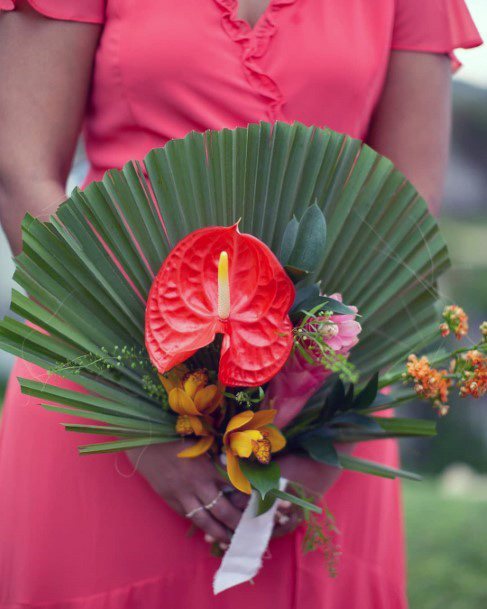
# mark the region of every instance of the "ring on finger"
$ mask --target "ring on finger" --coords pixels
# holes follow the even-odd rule
[[[197,507],[185,514],[185,517],[189,519],[192,519],[197,512],[198,514],[198,512],[206,509],[206,506],[201,505]]]
[[[212,501],[207,504],[203,506],[202,505],[203,509],[210,510],[214,507],[215,507],[219,500],[220,500],[224,493],[220,490],[217,495]]]

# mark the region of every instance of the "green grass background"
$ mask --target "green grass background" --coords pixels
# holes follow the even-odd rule
[[[410,609],[487,609],[487,537],[486,532],[487,502],[464,497],[444,497],[440,485],[435,479],[421,482],[403,482],[405,508],[408,554],[409,589]]]

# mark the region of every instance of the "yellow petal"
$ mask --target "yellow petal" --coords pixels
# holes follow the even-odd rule
[[[205,386],[208,382],[208,375],[206,371],[202,370],[197,370],[193,372],[188,374],[184,378],[183,383],[183,387],[184,391],[188,394],[191,399],[194,399],[196,393]]]
[[[205,413],[210,414],[214,412],[218,407],[222,405],[224,396],[225,388],[222,384],[218,382],[217,386],[216,384],[217,389],[216,393],[210,405],[206,408]]]
[[[236,457],[228,450],[226,455],[227,459],[227,472],[230,480],[234,487],[246,494],[251,494],[251,487],[250,483],[246,477],[245,477],[240,468],[237,457]]]
[[[217,388],[217,392],[211,403],[207,408],[205,412],[207,414],[211,414],[219,407],[223,404],[223,399],[224,397],[223,392],[218,386]]]
[[[178,415],[176,422],[175,430],[177,434],[185,436],[194,434],[193,428],[190,420],[190,416],[186,415]]]
[[[284,448],[286,444],[286,439],[282,433],[274,426],[266,426],[265,429],[267,439],[271,442],[271,449],[272,453],[278,452]]]
[[[200,417],[192,415],[191,415],[189,416],[188,416],[191,427],[192,428],[195,435],[200,436],[206,435],[206,431],[202,420]]]
[[[168,401],[170,406],[173,410],[179,414],[185,414],[198,415],[199,413],[195,406],[193,401],[183,390],[179,388],[175,388],[169,393],[168,397]]]
[[[225,436],[231,432],[242,427],[252,420],[254,415],[252,411],[244,411],[232,417],[229,422],[226,429]]]
[[[246,427],[250,427],[253,429],[258,429],[263,426],[267,425],[273,422],[277,411],[273,409],[266,409],[257,412],[253,414],[253,418]]]
[[[188,371],[187,367],[183,364],[179,364],[181,365],[176,366],[166,373],[164,375],[160,374],[158,375],[161,382],[166,390],[167,394],[173,389],[180,386],[181,381],[184,376]]]
[[[212,435],[208,436],[204,436],[194,444],[180,452],[176,455],[181,458],[194,458],[200,456],[209,450],[213,443],[214,439]]]
[[[248,458],[252,452],[252,441],[257,441],[263,438],[262,434],[256,430],[248,430],[244,431],[236,431],[231,433],[229,441],[230,448],[233,453],[243,458]]]
[[[157,374],[167,394],[169,394],[175,387],[174,383],[167,377],[161,374]]]
[[[194,403],[197,409],[201,413],[211,411],[214,401],[218,393],[218,389],[216,385],[209,385],[205,387],[200,389],[199,389],[194,397]]]

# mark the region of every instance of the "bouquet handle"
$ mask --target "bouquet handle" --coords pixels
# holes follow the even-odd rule
[[[213,588],[215,595],[240,584],[251,580],[259,571],[262,565],[262,559],[270,540],[274,525],[274,518],[277,508],[277,502],[267,511],[260,515],[256,515],[259,503],[259,498],[256,491],[252,491],[250,500],[233,535],[231,543],[223,558],[220,566],[214,577]],[[280,484],[281,492],[286,488],[287,480],[281,477]]]

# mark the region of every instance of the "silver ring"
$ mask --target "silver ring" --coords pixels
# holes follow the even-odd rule
[[[202,506],[202,505],[195,508],[186,514],[185,513],[185,517],[189,519],[193,518],[194,515],[200,511],[206,509],[206,506]]]
[[[207,510],[211,510],[218,502],[223,495],[223,491],[220,490],[217,495],[211,502],[204,506],[202,507]]]

